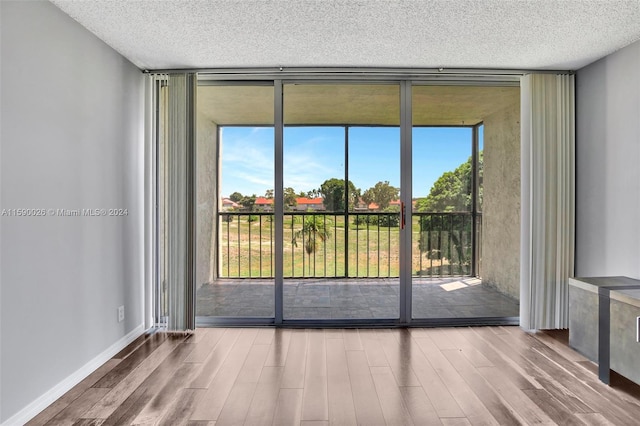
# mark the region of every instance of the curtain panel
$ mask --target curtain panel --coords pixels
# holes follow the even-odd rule
[[[195,329],[195,273],[194,269],[195,243],[195,219],[194,210],[195,184],[194,180],[195,170],[196,125],[195,120],[197,78],[195,73],[177,73],[162,75],[164,95],[158,109],[161,117],[162,150],[161,171],[159,175],[159,198],[164,198],[159,214],[160,245],[159,262],[163,267],[159,273],[162,322],[168,332],[184,332]]]
[[[573,75],[529,74],[521,78],[521,207],[522,212],[521,231],[520,326],[525,329],[560,329],[568,327],[568,278],[573,276],[574,270],[575,214],[575,80]]]

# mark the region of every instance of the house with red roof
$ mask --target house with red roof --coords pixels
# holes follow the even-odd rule
[[[310,211],[308,210],[317,211],[325,211],[326,209],[323,202],[324,201],[322,197],[311,198],[303,197],[299,197],[296,199],[297,203],[295,210],[300,211]]]
[[[273,206],[274,202],[273,198],[257,197],[256,196],[256,200],[254,204],[254,207],[256,211],[273,211]]]

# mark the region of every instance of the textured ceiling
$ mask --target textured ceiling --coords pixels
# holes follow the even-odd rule
[[[52,2],[142,69],[265,67],[379,67],[540,69],[575,70],[640,39],[640,0],[289,0],[176,0],[172,1],[100,0],[52,0]]]

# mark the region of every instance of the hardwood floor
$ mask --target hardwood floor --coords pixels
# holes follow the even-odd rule
[[[611,388],[598,381],[596,367],[567,346],[567,333],[559,331],[528,334],[515,327],[471,327],[439,329],[325,329],[221,328],[199,329],[191,336],[175,336],[158,333],[142,336],[32,420],[28,425],[250,425],[484,425],[551,424],[584,425],[632,425],[640,422],[640,387],[615,375]]]

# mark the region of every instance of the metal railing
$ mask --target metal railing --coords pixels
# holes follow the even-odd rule
[[[399,212],[351,212],[347,214],[328,212],[285,212],[283,220],[283,262],[285,278],[323,278],[327,277],[344,278],[391,278],[399,276]],[[480,275],[481,214],[464,213],[435,213],[413,212],[412,234],[412,268],[414,276],[436,277]],[[225,278],[274,278],[274,225],[272,212],[219,212],[218,275]]]
[[[416,266],[414,258],[414,275],[419,276],[439,277],[444,276],[479,276],[480,272],[482,219],[480,213],[473,214],[469,212],[443,213],[430,213],[414,212],[413,216],[418,218],[417,239],[415,231],[413,240],[414,254],[416,243],[420,255]]]

